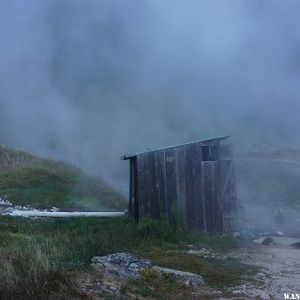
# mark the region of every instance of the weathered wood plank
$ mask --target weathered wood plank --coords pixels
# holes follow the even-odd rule
[[[140,155],[138,156],[137,157],[137,173],[138,183],[137,190],[139,195],[138,206],[138,210],[139,218],[143,218],[144,216],[144,210],[145,196],[144,177],[144,162],[143,157],[144,156]]]
[[[185,147],[181,147],[176,149],[176,174],[177,196],[177,204],[179,212],[180,221],[186,224],[186,203],[187,199],[186,192],[186,183],[185,162],[186,156],[185,151]]]
[[[135,221],[138,223],[140,218],[140,211],[139,206],[140,208],[139,200],[140,202],[139,193],[139,187],[138,172],[137,159],[136,157],[131,159],[133,162],[133,172],[134,188],[133,192],[134,196],[133,208]]]
[[[176,150],[174,149],[167,149],[169,150],[165,150],[165,159],[166,177],[166,181],[167,201],[166,206],[167,212],[168,218],[169,216],[169,221],[173,223],[175,222],[174,215],[176,207],[177,200],[177,196],[176,177],[177,177],[176,170]]]
[[[160,205],[161,201],[161,196],[160,177],[160,172],[159,165],[160,167],[159,160],[159,152],[157,151],[155,152],[154,153],[154,188],[155,204],[157,211],[157,218],[161,219],[161,209]]]
[[[211,232],[213,231],[213,213],[212,194],[212,189],[211,170],[211,162],[206,161],[202,162],[204,174],[203,173],[204,187],[205,203],[206,219],[206,231]]]
[[[220,162],[221,166],[221,184],[220,184],[222,192],[221,191],[221,195],[223,202],[223,209],[224,229],[227,230],[231,225],[232,221],[235,217],[236,197],[236,193],[235,172],[234,161],[228,160],[223,160]]]
[[[186,209],[187,223],[188,227],[192,228],[196,228],[197,227],[196,218],[197,218],[196,211],[196,203],[195,199],[197,198],[195,193],[196,193],[195,185],[197,184],[195,180],[196,169],[197,169],[195,165],[196,157],[196,149],[197,149],[194,144],[190,145],[187,145],[185,148],[186,154],[185,159],[185,163],[186,185],[186,193],[187,197],[186,204]]]
[[[203,227],[202,231],[204,232],[208,232],[207,223],[207,218],[209,217],[207,214],[206,202],[205,185],[205,164],[202,160],[201,163],[201,202],[203,214]]]
[[[220,184],[220,161],[214,161],[216,162],[212,162],[212,175],[211,173],[212,181],[212,197],[213,217],[213,231],[216,232],[222,232],[223,230],[223,202],[221,197]]]
[[[165,218],[167,217],[166,212],[167,214],[167,201],[166,182],[166,176],[165,159],[165,155],[164,151],[158,151],[157,154],[157,162],[158,186],[160,213],[160,218]]]
[[[134,211],[134,189],[135,185],[134,178],[134,161],[132,158],[130,161],[130,171],[129,178],[130,176],[129,183],[129,210],[128,208],[129,214],[132,218],[133,217],[135,212]]]
[[[156,179],[157,181],[156,171],[156,167],[155,158],[154,156],[155,152],[149,152],[147,155],[148,170],[147,175],[147,187],[148,199],[150,214],[151,217],[155,219],[159,219],[160,218],[160,214],[159,199],[158,201],[156,190],[157,190],[156,185],[157,187]]]
[[[150,212],[148,200],[147,185],[147,156],[143,155],[139,155],[137,158],[138,176],[138,181],[139,187],[138,185],[139,197],[139,214],[140,218],[148,217],[150,216]]]
[[[194,180],[194,200],[193,198],[194,203],[196,218],[195,217],[196,224],[196,228],[197,228],[201,231],[205,231],[206,223],[205,219],[206,215],[203,211],[202,190],[203,189],[202,182],[201,177],[202,179],[202,149],[201,145],[195,143],[194,148],[194,163],[193,161],[194,169],[194,176],[193,174]]]

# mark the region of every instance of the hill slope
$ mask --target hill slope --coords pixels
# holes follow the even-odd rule
[[[123,210],[127,208],[126,200],[123,196],[100,179],[89,176],[76,167],[66,163],[38,157],[27,152],[2,145],[0,145],[0,198],[5,198],[17,205],[29,205],[35,208],[39,208],[44,209],[53,207],[57,207],[63,210],[100,211],[104,210],[108,211]]]
[[[247,203],[255,205],[272,207],[273,209],[284,208],[300,209],[300,187],[299,183],[300,177],[300,152],[295,150],[283,149],[283,150],[247,153],[247,154],[237,160],[237,169],[238,191],[239,197],[242,203]]]
[[[249,153],[241,157],[237,161],[237,175],[238,201],[239,205],[238,210],[238,217],[237,227],[240,232],[248,232],[256,234],[261,233],[270,233],[277,234],[280,232],[293,237],[300,237],[299,227],[300,223],[299,215],[300,209],[300,187],[299,183],[300,175],[300,152],[292,150],[279,150],[281,151],[257,152]]]

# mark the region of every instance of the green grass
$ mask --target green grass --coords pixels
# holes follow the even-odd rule
[[[134,280],[130,280],[124,287],[124,294],[129,293],[145,298],[158,299],[189,299],[190,297],[192,288],[187,287],[181,282],[177,280],[172,276],[168,274],[164,274],[160,275],[156,272],[147,270],[142,273],[141,278]]]
[[[12,169],[13,169],[17,166],[25,165],[29,165],[33,163],[38,163],[46,161],[46,159],[35,156],[23,150],[17,149],[4,145],[0,145],[0,171],[6,171]]]
[[[24,206],[28,205],[42,209],[57,207],[63,210],[100,211],[106,210],[109,211],[123,210],[127,208],[126,200],[122,195],[102,181],[101,179],[92,177],[86,174],[79,169],[69,164],[36,157],[22,151],[14,150],[2,146],[0,149],[0,197],[6,198],[15,204]]]
[[[257,271],[256,269],[240,263],[236,260],[232,259],[204,258],[203,256],[191,255],[176,249],[168,249],[165,247],[152,246],[151,248],[142,247],[136,250],[136,253],[143,255],[151,259],[154,264],[161,266],[199,274],[204,276],[206,283],[211,286],[220,286],[236,284],[240,284],[242,276],[250,276]],[[201,237],[199,242],[201,245]]]
[[[155,264],[167,267],[177,268],[184,271],[191,271],[203,275],[209,285],[226,285],[240,282],[241,275],[249,273],[250,267],[231,261],[227,263],[217,260],[210,260],[176,251],[176,249],[188,249],[187,245],[192,243],[196,247],[202,247],[209,244],[208,240],[212,239],[214,245],[218,241],[219,249],[228,249],[229,245],[234,246],[232,238],[218,235],[207,237],[189,232],[181,228],[172,227],[166,224],[153,221],[148,221],[138,226],[125,217],[109,219],[89,218],[34,220],[1,216],[0,222],[0,293],[3,299],[18,299],[19,295],[23,295],[21,299],[49,299],[52,294],[54,299],[60,293],[64,295],[72,295],[72,299],[86,297],[77,293],[76,287],[77,273],[81,274],[87,271],[92,257],[104,255],[115,252],[130,252],[142,258],[151,258]],[[157,278],[153,277],[147,278],[143,277],[136,283],[140,288],[135,293],[142,294],[152,289],[156,293],[172,293],[176,290],[184,292],[182,285],[171,278],[165,278],[158,285]],[[127,290],[132,290],[129,283]],[[219,247],[224,243],[226,247]]]

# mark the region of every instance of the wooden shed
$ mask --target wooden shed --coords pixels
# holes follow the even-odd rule
[[[123,157],[123,160],[130,160],[129,214],[138,222],[143,218],[151,218],[158,219],[165,218],[172,222],[178,217],[190,228],[196,228],[203,232],[223,232],[228,230],[235,215],[236,197],[236,184],[233,146],[225,143],[226,136],[160,149]]]

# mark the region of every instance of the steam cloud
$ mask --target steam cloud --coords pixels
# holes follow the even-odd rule
[[[290,147],[299,146],[300,108],[300,36],[299,1],[241,1],[176,1],[130,1],[30,0],[26,1],[2,0],[0,4],[0,142],[28,149],[37,153],[74,162],[89,171],[102,176],[122,190],[128,165],[120,161],[121,154],[142,151],[149,147],[159,147],[230,133],[239,147],[244,148],[254,144],[266,144],[271,147],[284,145]]]

